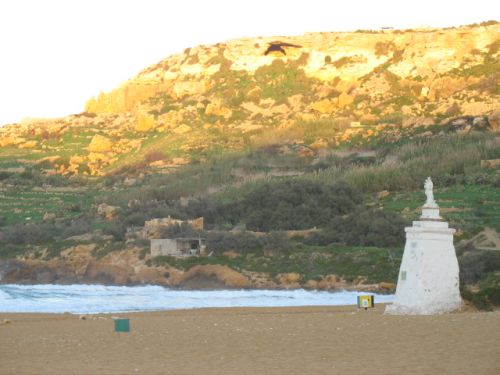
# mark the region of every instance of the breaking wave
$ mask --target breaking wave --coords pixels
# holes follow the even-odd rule
[[[356,297],[361,294],[373,294],[349,291],[328,292],[322,291],[290,290],[226,290],[198,291],[174,290],[158,286],[132,286],[74,285],[23,285],[7,284],[0,286],[0,312],[77,313],[104,313],[183,309],[218,307],[256,307],[352,305],[356,304]],[[375,295],[375,302],[393,302],[394,295]]]

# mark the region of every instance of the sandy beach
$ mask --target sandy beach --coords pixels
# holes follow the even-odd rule
[[[383,306],[379,305],[372,311],[358,311],[355,306],[330,307],[202,309],[123,314],[86,315],[84,320],[79,315],[63,314],[0,314],[0,374],[218,374],[475,374],[500,374],[500,312],[466,312],[437,316],[383,316]],[[131,328],[130,333],[115,333],[112,317],[129,317]]]

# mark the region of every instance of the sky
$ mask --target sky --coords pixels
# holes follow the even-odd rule
[[[325,31],[345,31],[361,29],[377,29],[381,27],[412,28],[423,26],[442,27],[455,26],[491,20],[500,20],[500,2],[492,0],[341,0],[75,0],[0,0],[0,125],[20,121],[25,118],[56,117],[82,112],[86,101],[102,91],[109,91],[147,67],[173,54],[201,44],[211,44],[241,37],[300,35],[306,32]]]

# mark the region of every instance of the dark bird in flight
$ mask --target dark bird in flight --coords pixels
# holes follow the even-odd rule
[[[272,52],[280,52],[286,55],[286,51],[285,51],[284,47],[301,48],[302,47],[301,45],[297,45],[284,42],[277,41],[275,42],[270,42],[268,47],[264,54],[267,55]]]

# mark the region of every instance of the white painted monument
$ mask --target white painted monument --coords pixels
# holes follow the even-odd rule
[[[424,183],[427,200],[422,208],[421,221],[414,221],[412,227],[405,228],[406,236],[406,242],[399,274],[394,303],[386,307],[386,313],[392,314],[427,315],[449,312],[459,309],[462,303],[459,290],[459,267],[453,243],[453,236],[455,229],[449,228],[448,223],[442,220],[439,213],[439,207],[434,200],[433,191],[433,184],[429,176]]]

